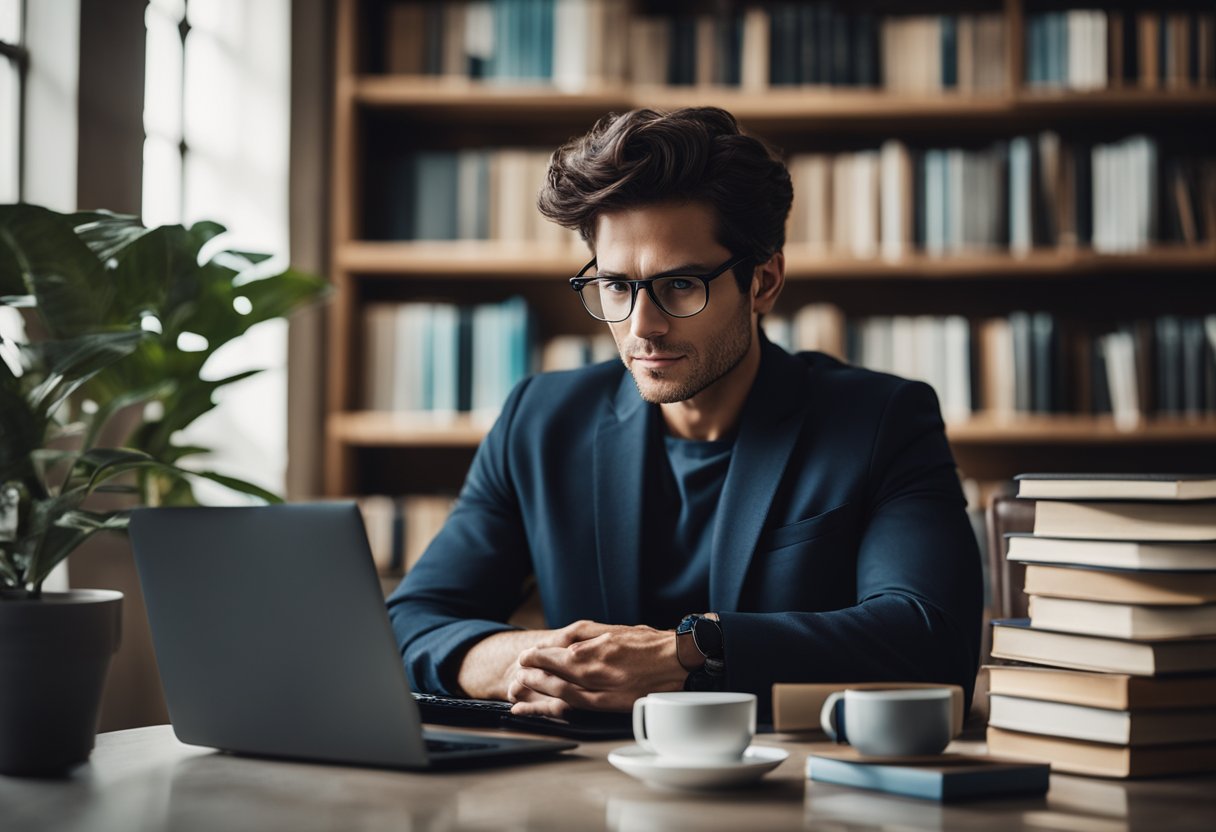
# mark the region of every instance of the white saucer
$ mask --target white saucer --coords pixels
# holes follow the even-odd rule
[[[741,785],[755,781],[776,767],[788,757],[788,751],[780,748],[756,745],[749,746],[739,761],[696,763],[663,759],[636,744],[613,750],[608,757],[609,764],[650,785],[672,788],[694,789]]]

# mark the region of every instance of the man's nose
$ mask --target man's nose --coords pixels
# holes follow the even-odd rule
[[[639,289],[635,304],[630,320],[630,331],[635,338],[644,339],[650,339],[666,333],[669,327],[668,317],[663,313],[650,297],[648,293],[644,287]]]

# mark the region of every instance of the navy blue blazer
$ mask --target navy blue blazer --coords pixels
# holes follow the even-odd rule
[[[727,689],[755,692],[766,720],[773,682],[918,680],[962,684],[969,702],[978,663],[982,595],[980,559],[934,392],[928,385],[849,366],[818,352],[793,356],[764,340],[760,370],[742,412],[733,455],[722,491],[713,534],[708,609],[719,613],[724,637]],[[643,472],[659,407],[642,401],[630,375],[619,362],[532,377],[516,387],[476,455],[451,517],[388,602],[389,614],[414,689],[450,695],[462,653],[476,640],[511,627],[505,623],[519,601],[518,588],[534,574],[548,626],[557,628],[581,619],[620,624],[639,623]]]

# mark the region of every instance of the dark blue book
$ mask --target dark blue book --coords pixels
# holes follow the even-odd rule
[[[854,84],[864,87],[876,87],[881,85],[882,73],[881,66],[880,29],[876,16],[868,13],[856,15],[854,22],[855,55],[854,62]]]
[[[690,15],[677,15],[670,21],[669,34],[669,46],[667,76],[668,83],[675,86],[690,86],[696,83],[696,19]]]
[[[910,758],[905,762],[893,762],[890,757],[871,762],[851,748],[812,753],[807,758],[807,775],[810,780],[944,802],[1013,795],[1042,795],[1048,790],[1050,767],[1048,763],[1032,763],[992,757],[955,754]]]
[[[799,53],[799,61],[800,75],[798,80],[799,84],[817,84],[821,82],[819,78],[817,48],[816,29],[819,11],[816,6],[811,4],[798,5],[797,18],[798,27],[797,38]]]
[[[848,85],[852,83],[850,76],[851,16],[847,14],[832,10],[830,14],[833,47],[830,83],[834,85]]]
[[[940,39],[941,53],[940,57],[941,73],[941,84],[944,89],[955,89],[958,85],[957,57],[958,53],[957,42],[957,17],[953,15],[943,15],[939,18],[941,35]]]

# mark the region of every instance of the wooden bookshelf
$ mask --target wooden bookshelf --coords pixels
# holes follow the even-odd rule
[[[1086,417],[1070,415],[1031,415],[996,418],[980,413],[969,419],[947,422],[947,437],[953,445],[982,446],[1001,445],[1042,446],[1064,446],[1079,445],[1116,446],[1183,444],[1199,441],[1216,443],[1216,417],[1190,420],[1175,418],[1147,419],[1132,429],[1120,428],[1111,417]],[[329,431],[354,447],[406,447],[475,448],[482,440],[492,424],[492,415],[474,416],[466,414],[394,413],[358,411],[331,415],[329,422]]]
[[[908,279],[1071,278],[1086,276],[1152,271],[1162,275],[1203,273],[1216,274],[1216,247],[1161,246],[1130,254],[1104,254],[1085,249],[1037,250],[1021,256],[1002,252],[933,256],[915,253],[894,260],[877,257],[864,259],[839,255],[792,243],[785,248],[787,277],[792,280],[839,279]],[[566,246],[547,247],[543,244],[463,241],[389,242],[355,241],[339,248],[334,261],[343,270],[363,276],[386,276],[393,279],[415,275],[477,280],[511,280],[542,277],[558,280],[572,275],[588,261],[587,251]]]
[[[1027,14],[1066,6],[1010,0],[959,7],[1004,11],[1007,84],[985,94],[902,95],[879,90],[802,85],[752,90],[720,87],[601,84],[573,94],[542,84],[496,84],[460,79],[381,74],[377,58],[384,2],[335,0],[335,69],[330,240],[335,299],[331,309],[325,489],[332,496],[453,489],[490,423],[483,416],[369,412],[363,409],[363,312],[369,303],[445,299],[466,304],[521,294],[537,309],[541,336],[592,332],[594,325],[560,283],[589,259],[582,247],[533,242],[376,240],[366,232],[369,188],[379,185],[378,151],[395,144],[440,149],[479,146],[554,147],[607,113],[638,107],[720,106],[733,112],[747,128],[793,153],[816,148],[870,148],[889,136],[936,148],[1053,130],[1106,137],[1140,132],[1187,141],[1216,134],[1216,86],[1145,89],[1126,85],[1084,92],[1030,87],[1022,82]],[[1116,320],[1136,317],[1143,308],[1180,314],[1216,314],[1216,243],[1200,246],[1156,245],[1128,254],[1101,254],[1086,248],[1037,249],[1023,255],[981,250],[941,256],[913,253],[894,259],[852,257],[798,243],[787,246],[787,295],[792,303],[833,301],[851,314],[951,313],[979,317],[1031,302]],[[1147,418],[1133,430],[1119,430],[1111,418],[1058,414],[997,419],[981,413],[948,426],[948,435],[964,475],[1002,479],[1024,470],[1210,470],[1216,443],[1216,417],[1197,420]],[[928,13],[941,12],[942,4],[924,4]]]

